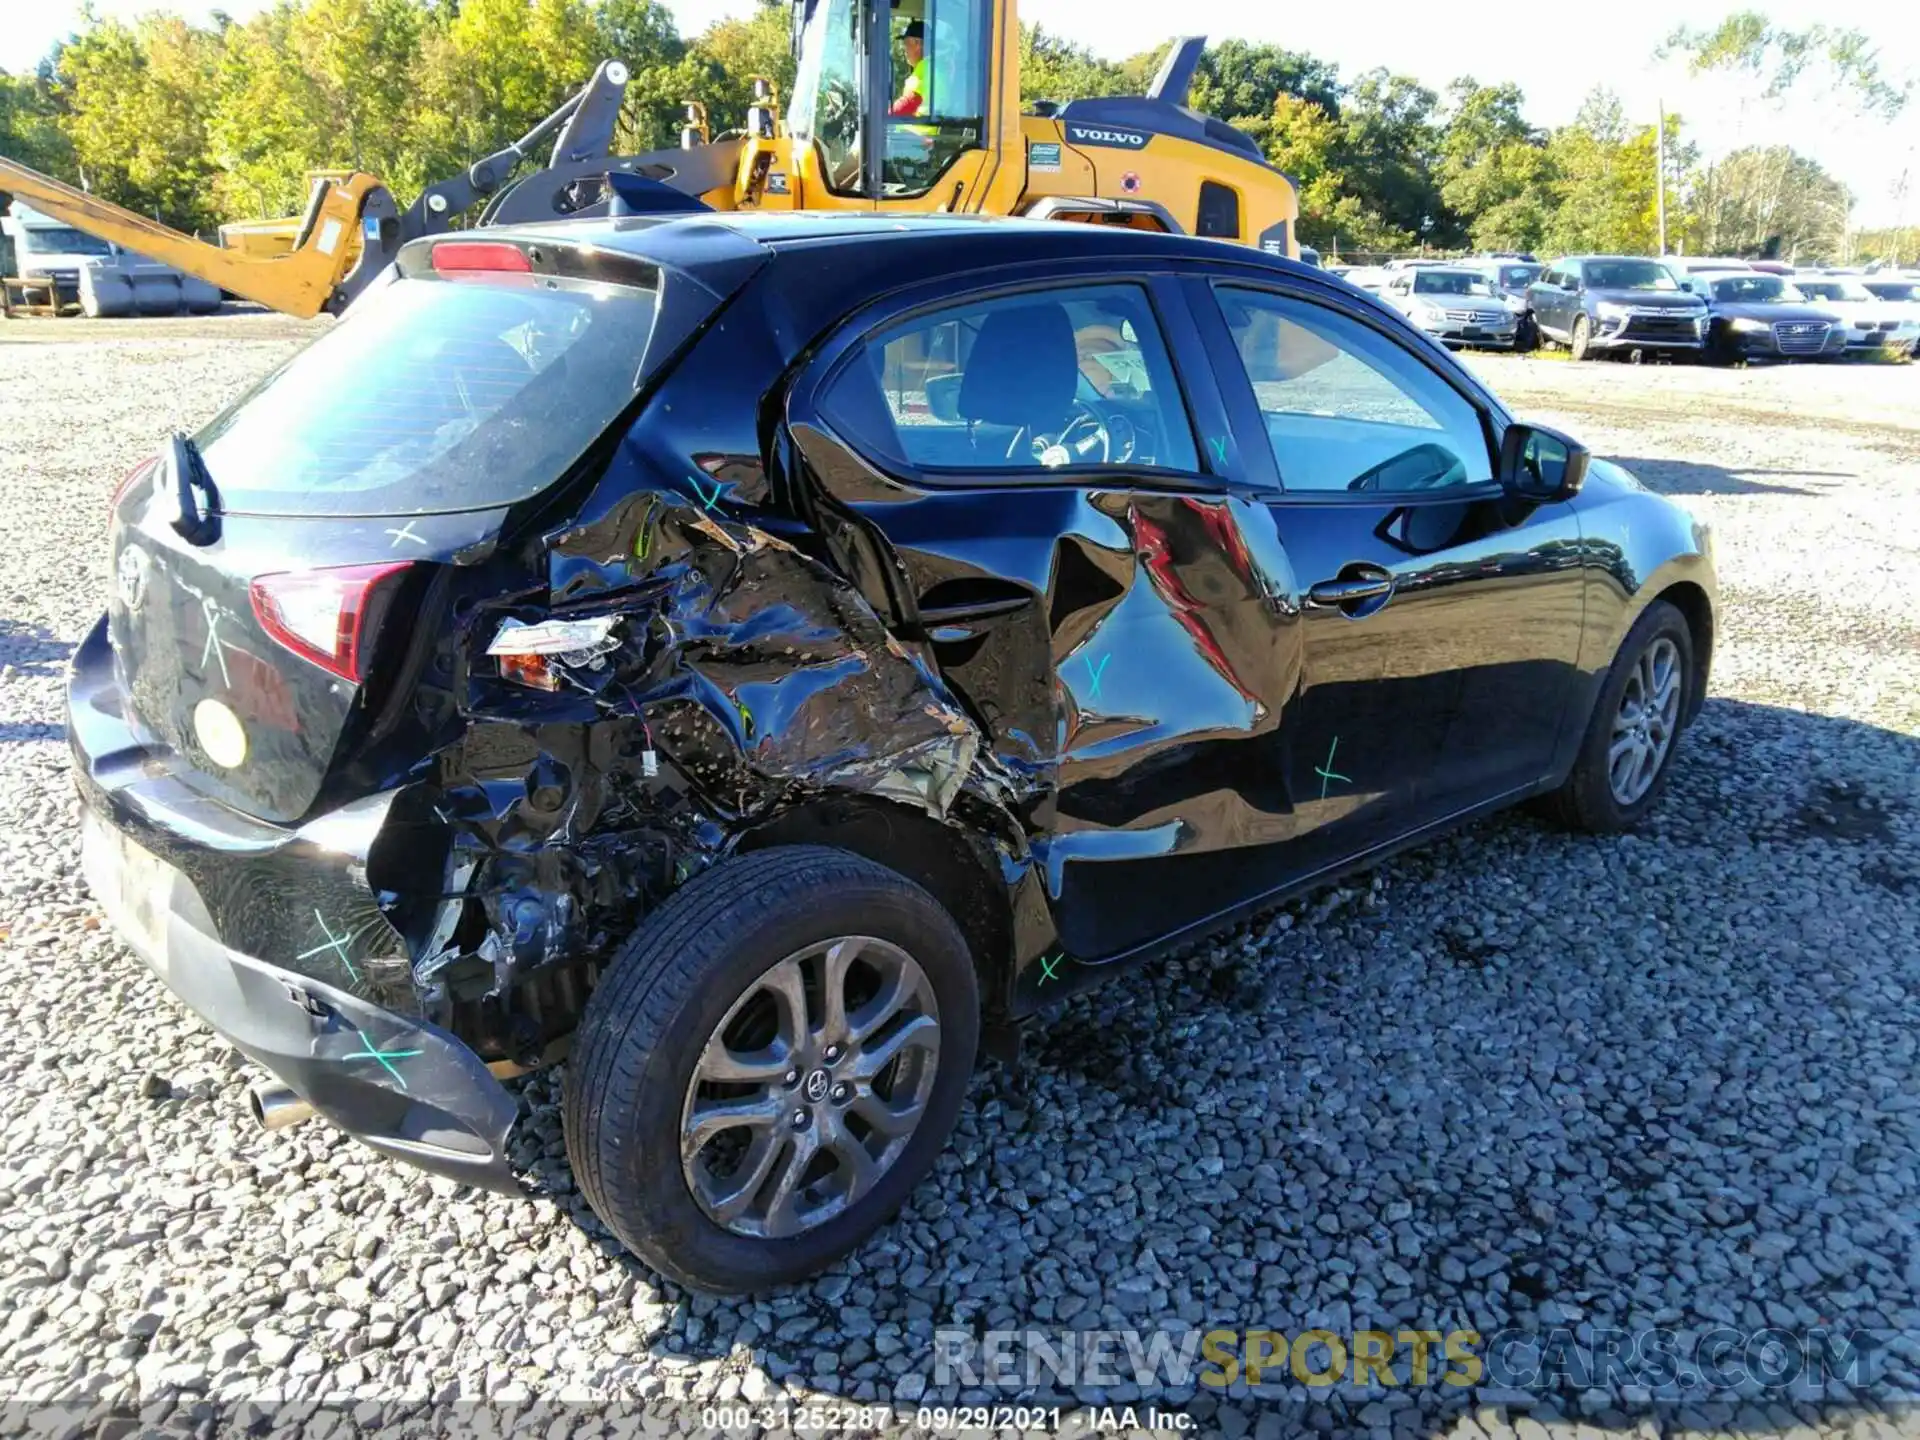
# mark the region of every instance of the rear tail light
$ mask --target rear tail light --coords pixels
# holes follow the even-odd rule
[[[532,264],[526,253],[512,244],[500,242],[456,242],[440,242],[432,247],[431,258],[433,268],[438,272],[531,272]]]
[[[408,568],[408,561],[259,575],[251,582],[250,595],[254,613],[266,633],[286,648],[342,678],[358,684],[363,677],[363,648],[367,618],[382,585]]]

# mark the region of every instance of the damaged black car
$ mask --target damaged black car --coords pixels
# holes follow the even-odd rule
[[[752,1290],[802,1277],[852,1248],[896,1211],[945,1145],[980,1049],[1012,1046],[1029,1016],[1136,963],[1472,817],[1534,797],[1574,827],[1629,827],[1656,802],[1708,679],[1716,593],[1706,528],[1560,434],[1516,422],[1446,351],[1378,302],[1306,266],[1206,241],[1061,224],[943,218],[698,216],[584,221],[416,241],[381,288],[195,436],[174,436],[114,497],[107,611],[74,657],[68,706],[88,879],[119,932],[183,1001],[271,1074],[254,1099],[268,1126],[318,1114],[386,1154],[462,1180],[512,1189],[510,1076],[565,1059],[564,1125],[575,1178],[610,1230],[666,1277],[708,1290]]]

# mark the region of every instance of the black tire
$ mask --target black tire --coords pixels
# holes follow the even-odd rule
[[[1570,333],[1569,347],[1572,359],[1576,361],[1584,361],[1592,358],[1593,353],[1590,347],[1591,335],[1591,323],[1586,315],[1582,314],[1575,317]]]
[[[1665,788],[1696,700],[1697,681],[1690,628],[1679,609],[1661,599],[1650,604],[1625,639],[1600,689],[1580,750],[1565,783],[1543,798],[1546,812],[1565,827],[1590,833],[1614,833],[1632,828],[1649,812]],[[1679,653],[1679,694],[1673,735],[1646,792],[1631,804],[1622,804],[1612,788],[1609,765],[1614,721],[1640,658],[1662,640],[1671,641]]]
[[[963,1102],[980,1033],[978,987],[969,947],[946,911],[920,887],[874,861],[826,846],[793,846],[755,852],[726,861],[688,883],[646,920],[618,954],[589,1000],[566,1067],[562,1116],[569,1160],[585,1199],[621,1242],[661,1275],[687,1287],[726,1294],[758,1291],[803,1279],[853,1249],[895,1214],[943,1149]],[[897,1160],[842,1212],[811,1229],[779,1239],[735,1234],[705,1213],[683,1174],[679,1147],[684,1105],[703,1047],[733,1006],[770,968],[809,945],[846,935],[872,936],[900,947],[921,967],[938,1003],[939,1052],[925,1111]]]
[[[1531,312],[1524,312],[1517,318],[1513,348],[1516,353],[1529,353],[1540,347],[1541,341],[1537,324]]]

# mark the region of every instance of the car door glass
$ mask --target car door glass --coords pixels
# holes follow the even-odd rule
[[[1041,471],[1070,467],[1121,465],[1195,472],[1199,465],[1192,430],[1160,331],[1143,288],[1130,283],[1030,291],[972,300],[898,321],[865,340],[836,374],[820,402],[821,410],[849,440],[878,459],[930,470]]]
[[[1291,492],[1423,492],[1484,483],[1493,478],[1492,458],[1478,410],[1417,357],[1378,331],[1322,306],[1262,291],[1222,286],[1216,291],[1263,419],[1283,485]]]

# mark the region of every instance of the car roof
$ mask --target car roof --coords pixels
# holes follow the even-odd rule
[[[997,261],[1143,254],[1222,259],[1220,240],[1144,231],[1128,227],[985,215],[788,212],[702,212],[586,219],[492,229],[486,233],[501,239],[505,228],[556,237],[654,259],[668,250],[690,261],[707,249],[717,256],[737,255],[744,245],[774,251],[802,246],[894,252],[956,245],[979,248]],[[1259,259],[1304,270],[1312,269],[1248,246],[1232,245],[1235,259]]]

